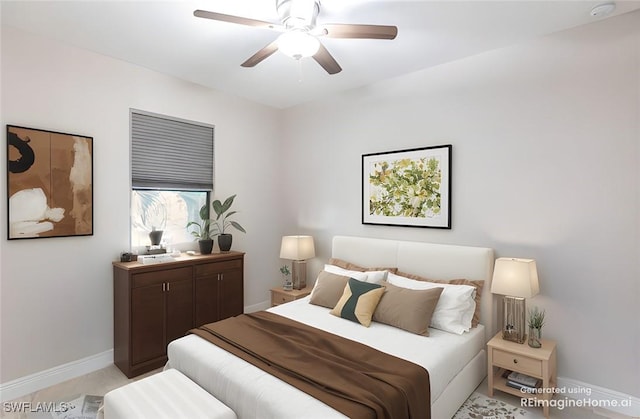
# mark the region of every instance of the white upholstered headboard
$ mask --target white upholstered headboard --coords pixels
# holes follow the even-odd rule
[[[490,291],[490,285],[494,263],[494,254],[492,249],[488,248],[452,245],[435,244],[419,242],[344,236],[334,236],[332,246],[332,257],[337,258],[363,266],[381,266],[396,267],[401,271],[433,279],[458,279],[481,280],[485,281],[481,296],[480,321],[485,327],[487,341],[498,331],[495,320],[493,296]]]

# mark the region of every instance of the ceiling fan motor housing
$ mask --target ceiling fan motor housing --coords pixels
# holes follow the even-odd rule
[[[276,0],[276,6],[277,12],[284,26],[288,29],[293,29],[293,28],[307,31],[313,29],[316,25],[316,19],[319,13],[320,7],[320,0]]]

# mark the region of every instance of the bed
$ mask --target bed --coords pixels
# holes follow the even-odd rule
[[[446,280],[462,278],[485,282],[480,298],[479,325],[462,334],[456,334],[430,328],[428,337],[416,335],[385,324],[374,322],[368,327],[328,314],[329,309],[309,303],[309,297],[268,309],[268,311],[364,344],[422,366],[429,371],[431,396],[431,418],[450,418],[486,376],[486,363],[485,344],[495,332],[492,295],[489,291],[494,260],[493,251],[488,248],[432,244],[416,242],[344,236],[335,236],[332,242],[332,257],[363,266],[396,267],[399,271],[430,278]],[[176,368],[235,411],[239,418],[345,418],[343,414],[305,393],[205,340],[195,335],[188,335],[169,343],[167,368]]]

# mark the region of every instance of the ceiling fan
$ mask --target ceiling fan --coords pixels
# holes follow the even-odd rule
[[[286,55],[298,60],[304,57],[311,57],[330,74],[339,73],[342,69],[334,58],[318,39],[322,37],[361,39],[374,39],[393,40],[397,34],[397,26],[392,26],[357,24],[330,24],[316,25],[316,19],[320,11],[320,0],[276,0],[276,10],[281,20],[281,24],[274,23],[242,17],[201,10],[194,10],[194,16],[209,19],[243,25],[270,29],[283,32],[278,38],[257,52],[240,65],[244,67],[253,67],[279,50]]]

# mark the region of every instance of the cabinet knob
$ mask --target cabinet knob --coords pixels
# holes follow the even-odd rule
[[[518,362],[518,360],[514,358],[513,361],[514,364],[517,364]]]

